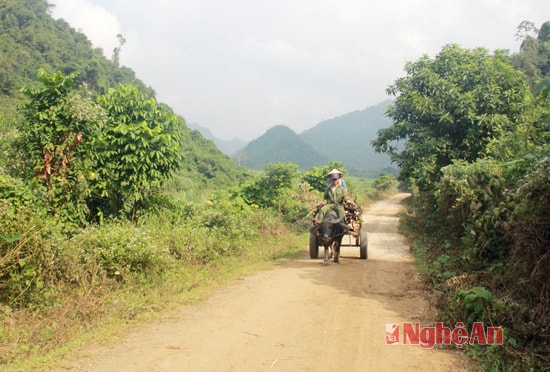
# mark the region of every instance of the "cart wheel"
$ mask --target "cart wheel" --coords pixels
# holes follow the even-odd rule
[[[319,258],[318,257],[319,251],[319,247],[317,243],[317,239],[316,235],[312,234],[310,234],[309,247],[310,258],[313,259]]]
[[[368,257],[368,244],[367,233],[367,229],[365,224],[364,223],[361,227],[359,236],[360,238],[360,258],[363,259],[367,259]]]

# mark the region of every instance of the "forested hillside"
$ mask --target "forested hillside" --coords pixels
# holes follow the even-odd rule
[[[75,80],[77,84],[85,82],[92,91],[101,94],[120,83],[131,84],[138,86],[142,92],[153,95],[153,89],[144,85],[130,68],[120,66],[105,58],[102,50],[92,48],[92,44],[85,35],[75,30],[63,20],[54,20],[49,13],[51,6],[46,0],[5,0],[0,3],[0,49],[2,53],[0,59],[0,91],[2,99],[12,98],[21,99],[20,89],[30,82],[37,80],[37,72],[40,67],[49,72],[62,71],[65,75],[76,71],[80,74]],[[5,110],[5,105],[1,105],[0,109]]]
[[[491,53],[484,48],[464,49],[457,45],[447,45],[433,58],[426,56],[405,65],[406,75],[396,80],[387,90],[396,98],[387,113],[393,124],[388,128],[381,130],[373,143],[377,151],[389,154],[399,166],[401,179],[411,184],[413,193],[411,208],[402,226],[412,237],[415,252],[425,265],[424,270],[440,295],[438,303],[442,319],[451,326],[460,322],[469,330],[475,322],[504,328],[504,345],[485,346],[471,345],[467,347],[468,354],[479,361],[483,370],[547,370],[550,365],[550,72],[550,22],[546,22],[538,29],[530,22],[523,22],[517,30],[524,39],[519,53],[511,56],[501,50]]]
[[[92,97],[105,94],[112,88],[116,88],[120,84],[131,84],[147,97],[154,99],[154,90],[138,79],[130,68],[118,65],[116,56],[111,60],[104,57],[102,50],[92,48],[92,44],[85,35],[75,30],[63,20],[55,20],[49,15],[50,4],[44,0],[4,0],[0,4],[0,99],[0,123],[3,133],[11,133],[13,121],[21,112],[15,109],[26,100],[20,89],[39,80],[37,76],[40,67],[49,73],[61,72],[65,75],[75,74],[73,78],[75,88],[84,84]],[[226,186],[237,181],[237,172],[232,161],[210,142],[206,140],[197,132],[192,132],[184,123],[180,128],[184,137],[182,141],[182,157],[185,173],[175,172],[176,181],[172,186],[186,184],[186,188],[191,186],[202,187]],[[7,145],[0,145],[0,150]]]
[[[376,177],[381,173],[397,173],[396,169],[392,164],[388,155],[375,152],[371,142],[376,138],[378,130],[389,127],[392,123],[385,115],[385,109],[392,102],[388,100],[373,106],[324,121],[298,135],[307,143],[314,148],[321,154],[333,161],[340,161],[348,167],[354,173],[367,175],[371,177]]]

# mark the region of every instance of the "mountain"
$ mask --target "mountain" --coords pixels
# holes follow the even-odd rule
[[[376,105],[324,121],[298,135],[303,141],[316,149],[321,154],[333,161],[341,161],[348,170],[363,174],[375,176],[383,172],[390,172],[394,173],[398,170],[392,167],[389,155],[376,153],[371,145],[371,141],[377,137],[377,130],[391,126],[391,120],[385,116],[385,108],[392,102],[388,100]]]
[[[201,126],[196,123],[188,123],[188,127],[194,130],[198,130],[202,135],[205,138],[214,142],[215,145],[225,154],[229,156],[235,155],[238,151],[242,149],[246,146],[247,142],[239,139],[235,138],[231,140],[225,140],[217,138],[212,133],[208,128]]]
[[[313,167],[323,165],[328,162],[328,158],[320,154],[311,146],[302,140],[296,133],[286,126],[279,125],[269,129],[264,135],[252,141],[236,155],[238,165],[253,169],[259,170],[264,169],[264,166],[270,163],[289,162],[297,164],[300,169],[307,170]]]
[[[266,164],[278,162],[291,162],[299,165],[300,169],[307,170],[314,166],[323,165],[330,161],[342,162],[347,169],[355,174],[376,177],[381,173],[392,173],[397,174],[397,168],[392,165],[388,155],[375,153],[370,142],[377,137],[377,130],[391,126],[391,121],[385,115],[385,108],[392,102],[388,100],[374,106],[359,110],[324,121],[298,135],[287,127],[282,125],[271,128],[265,134],[251,142],[233,157],[238,164],[253,169],[263,169]]]

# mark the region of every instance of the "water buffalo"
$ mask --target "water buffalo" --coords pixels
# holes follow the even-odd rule
[[[322,221],[315,220],[315,226],[311,229],[312,236],[316,241],[318,240],[324,247],[325,254],[324,257],[323,266],[327,266],[330,259],[333,258],[333,263],[339,263],[340,248],[342,241],[343,235],[347,233],[348,231],[343,223],[341,218],[338,218],[337,214],[334,210],[330,210],[324,217]]]

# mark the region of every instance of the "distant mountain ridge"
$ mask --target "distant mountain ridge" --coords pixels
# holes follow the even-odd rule
[[[236,159],[239,165],[252,169],[262,170],[265,165],[270,163],[287,162],[293,163],[298,165],[300,169],[309,169],[315,166],[319,166],[328,162],[329,159],[320,154],[311,146],[304,141],[292,130],[286,126],[279,125],[269,129],[264,135],[252,141],[236,155]]]
[[[271,128],[265,134],[249,143],[233,157],[239,165],[252,169],[262,170],[266,164],[280,162],[289,162],[297,164],[303,170],[308,170],[313,167],[323,165],[330,161],[341,161],[347,169],[355,173],[374,177],[386,172],[397,173],[397,168],[392,165],[389,157],[385,154],[377,154],[371,146],[371,141],[377,137],[377,130],[391,126],[391,120],[385,116],[385,108],[392,102],[388,100],[374,106],[359,110],[324,121],[298,135],[287,126],[279,125]]]
[[[225,154],[231,157],[237,154],[236,153],[247,145],[246,141],[236,138],[229,140],[225,140],[217,138],[212,133],[208,128],[201,126],[196,123],[189,123],[187,124],[190,129],[199,131],[205,139],[213,141],[216,146]]]
[[[378,130],[391,126],[392,122],[385,114],[386,107],[391,104],[391,100],[386,100],[376,105],[352,112],[324,121],[300,134],[300,138],[310,145],[315,147],[320,154],[327,157],[332,161],[340,161],[351,171],[359,173],[368,173],[375,176],[382,172],[397,172],[396,167],[392,166],[389,155],[376,153],[371,145],[371,141],[376,139]]]

